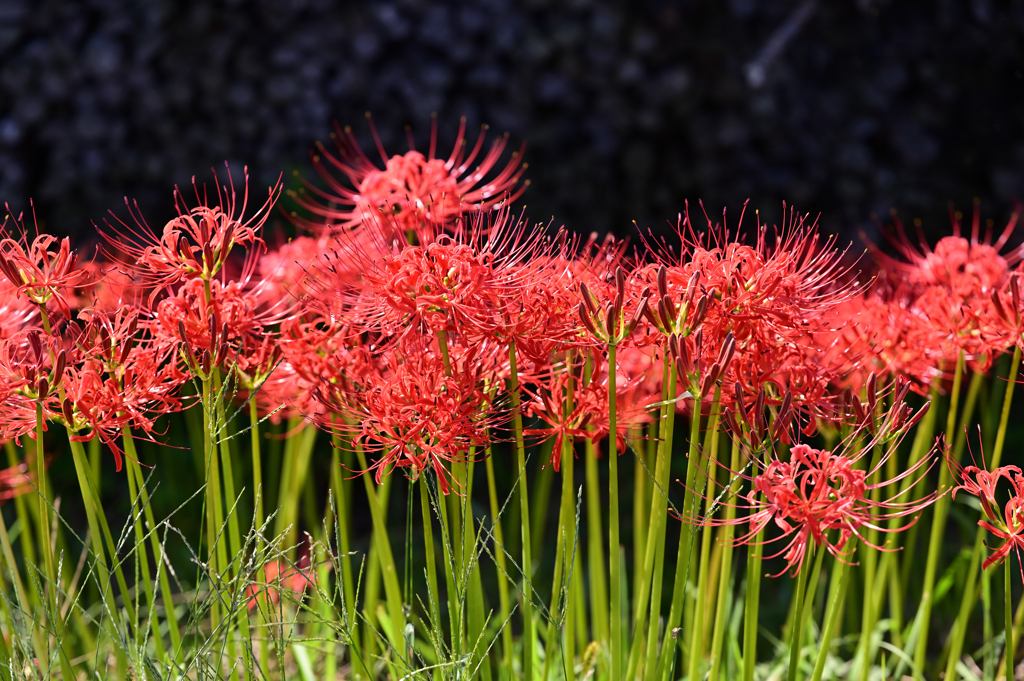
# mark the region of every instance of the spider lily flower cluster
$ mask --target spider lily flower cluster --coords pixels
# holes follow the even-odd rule
[[[959,471],[958,487],[982,500],[982,527],[1003,541],[982,568],[1001,562],[1021,546],[1022,477],[1018,468],[957,468],[956,427],[972,420],[977,394],[1003,354],[1013,353],[995,460],[1000,456],[1023,339],[1019,249],[1004,252],[1016,217],[997,240],[981,237],[977,211],[966,239],[957,214],[952,237],[914,247],[896,221],[895,257],[874,246],[862,262],[819,233],[816,223],[784,206],[782,226],[711,218],[685,207],[670,242],[642,238],[643,249],[533,224],[509,207],[526,187],[520,150],[503,163],[506,139],[466,144],[464,123],[450,156],[438,157],[436,127],[428,149],[388,157],[375,134],[381,165],[367,157],[348,128],[335,133],[336,152],[318,144],[312,163],[319,176],[288,196],[297,210],[277,213],[281,184],[251,203],[249,177],[236,189],[230,174],[173,194],[176,216],[154,231],[134,204],[103,222],[101,254],[85,263],[71,245],[9,215],[0,234],[0,432],[12,457],[0,476],[0,501],[15,500],[22,528],[35,527],[52,608],[61,606],[61,581],[49,532],[53,493],[46,464],[64,466],[53,425],[65,430],[87,514],[101,593],[129,589],[99,495],[99,478],[82,445],[108,448],[134,494],[146,494],[137,440],[160,443],[178,411],[197,410],[190,435],[203,490],[202,566],[209,584],[232,583],[238,588],[209,591],[206,635],[235,630],[227,666],[285,669],[283,641],[252,632],[274,627],[271,609],[308,607],[339,621],[325,666],[345,661],[361,679],[463,665],[490,679],[501,663],[525,679],[547,678],[558,646],[572,678],[577,655],[600,678],[668,679],[680,668],[692,677],[755,679],[760,579],[765,571],[798,579],[791,621],[802,622],[826,554],[833,575],[814,669],[820,679],[851,572],[866,589],[893,590],[889,617],[901,622],[907,602],[908,529],[935,504],[913,659],[922,668],[952,469]],[[409,515],[420,493],[427,570],[406,576],[404,592],[388,531],[388,500],[396,479],[406,479]],[[353,503],[365,503],[372,523],[366,592],[353,589]],[[743,641],[725,646],[733,556],[746,552]],[[162,665],[184,670],[179,617],[169,610],[148,636]],[[330,458],[330,514],[321,528],[307,518],[321,489],[308,471],[318,455]],[[562,481],[555,540],[545,543],[530,533],[544,532],[555,473]],[[585,463],[586,559],[579,545],[578,457]],[[533,551],[548,548],[555,555],[550,600],[536,590],[546,582]],[[620,490],[632,490],[632,547],[622,545]],[[165,574],[144,592],[149,607],[174,600]],[[793,679],[806,635],[796,623],[788,631]],[[473,510],[485,467],[491,514],[483,521]],[[881,618],[883,598],[872,596],[860,624],[868,633]],[[858,647],[854,671],[866,680],[878,651]],[[676,420],[689,425],[685,458],[673,457]],[[268,429],[287,439],[282,456],[261,447]],[[235,503],[249,498],[255,515],[248,536]],[[1000,514],[994,489],[1001,479],[1015,490]],[[279,482],[273,534],[263,500]],[[81,663],[60,645],[55,658],[67,674]],[[441,529],[445,590],[437,576],[436,525]],[[241,432],[251,433],[251,466],[238,455]],[[939,398],[947,415],[946,439],[935,438]],[[972,611],[968,608],[946,647],[955,649]],[[137,547],[138,574],[150,574],[148,551]],[[407,586],[424,578],[425,597],[411,599]],[[949,459],[936,485],[929,474],[940,457]],[[114,617],[103,632],[113,640],[123,636]],[[148,535],[139,513],[134,519],[139,546]],[[417,642],[415,620],[437,634]],[[327,433],[332,447],[316,449],[317,432]],[[497,601],[485,594],[484,582],[499,584]],[[485,613],[493,609],[503,624],[496,632]],[[313,559],[319,545],[333,570]],[[311,533],[298,548],[298,523]],[[633,482],[620,482],[620,459]],[[38,509],[21,510],[35,493]],[[265,462],[281,475],[264,478]],[[963,379],[972,383],[961,407]]]

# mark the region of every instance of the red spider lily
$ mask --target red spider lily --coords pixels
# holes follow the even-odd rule
[[[0,439],[18,439],[25,434],[35,437],[37,405],[42,405],[44,418],[43,429],[46,421],[60,410],[58,391],[66,377],[69,360],[69,348],[56,348],[59,340],[36,329],[30,329],[13,337],[0,340],[0,398]]]
[[[655,289],[646,318],[649,328],[665,336],[676,334],[685,375],[683,383],[692,394],[704,394],[718,378],[730,385],[738,381],[746,400],[752,402],[763,387],[768,386],[766,400],[775,407],[789,393],[794,407],[809,414],[808,427],[831,412],[828,388],[845,367],[844,358],[827,355],[809,341],[811,333],[831,330],[828,313],[855,295],[860,287],[848,277],[849,267],[833,246],[833,240],[820,238],[814,226],[790,211],[787,224],[770,240],[767,228],[759,225],[752,246],[734,239],[727,227],[708,224],[708,232],[698,233],[686,213],[676,229],[682,242],[678,256],[666,247],[655,249],[656,262],[637,271],[637,285]],[[698,368],[712,369],[730,333],[736,342],[728,371],[713,378],[697,374]],[[735,393],[726,390],[721,397],[726,409],[730,409]],[[694,347],[692,338],[700,328],[703,342]]]
[[[149,439],[154,436],[155,420],[161,415],[181,409],[181,402],[177,395],[186,378],[171,359],[172,351],[139,345],[133,347],[112,373],[96,360],[88,360],[80,366],[69,369],[64,381],[66,397],[60,405],[57,418],[67,426],[71,438],[78,441],[87,441],[98,438],[112,450],[117,471],[121,469],[121,454],[117,443],[125,427],[141,430]]]
[[[13,284],[20,293],[37,305],[44,307],[50,302],[54,302],[65,317],[70,316],[70,305],[68,300],[73,288],[86,280],[87,272],[77,267],[77,255],[71,248],[69,238],[58,239],[50,234],[39,234],[29,243],[23,220],[20,216],[12,221],[19,233],[17,240],[9,235],[6,218],[0,229],[0,273]]]
[[[534,386],[524,389],[524,409],[526,414],[538,418],[548,427],[524,429],[524,436],[536,438],[540,443],[552,439],[551,462],[555,471],[559,472],[563,443],[585,438],[595,442],[610,436],[608,377],[606,364],[594,358],[589,381],[579,375],[579,365],[567,369],[563,366],[550,367],[544,376],[532,376]],[[620,452],[626,451],[625,434],[631,430],[651,420],[651,407],[661,396],[642,383],[647,376],[640,372],[640,376],[618,375],[616,381],[617,417],[616,437]],[[572,409],[567,409],[566,399],[571,399]]]
[[[250,247],[240,279],[246,282],[251,278],[255,265],[255,256],[263,245],[262,239],[258,236],[280,192],[280,182],[269,188],[266,200],[251,218],[244,217],[249,201],[248,171],[246,167],[244,188],[240,202],[229,172],[226,186],[214,175],[215,203],[208,194],[205,185],[201,189],[192,178],[197,206],[189,208],[179,189],[175,188],[174,196],[178,216],[166,223],[159,235],[151,229],[139,211],[126,201],[133,226],[111,214],[116,226],[106,221],[110,233],[100,230],[114,250],[113,256],[135,270],[144,285],[153,287],[151,299],[169,285],[196,278],[209,281],[222,271],[230,253],[236,244]]]
[[[923,457],[918,463],[891,479],[869,484],[869,480],[878,474],[902,437],[923,415],[919,410],[898,432],[887,431],[885,438],[877,436],[851,450],[849,443],[858,442],[862,431],[856,431],[846,442],[847,452],[816,450],[804,444],[792,446],[789,461],[781,461],[773,452],[767,461],[754,460],[761,472],[751,477],[751,490],[735,508],[749,512],[735,519],[707,518],[681,518],[686,522],[711,526],[749,524],[748,532],[735,539],[737,545],[751,543],[760,532],[773,523],[782,533],[766,543],[783,543],[782,549],[766,558],[783,557],[787,566],[775,576],[791,570],[798,572],[802,567],[809,541],[824,547],[841,561],[851,554],[846,548],[850,539],[855,536],[872,548],[886,551],[886,546],[871,544],[861,532],[861,528],[868,527],[884,532],[900,532],[916,522],[917,516],[901,527],[889,527],[887,521],[918,514],[937,499],[938,491],[915,501],[884,500],[874,501],[871,497],[871,490],[883,489],[910,476],[924,475],[934,462],[934,457]],[[886,452],[871,471],[854,467],[877,444],[886,444]]]
[[[315,238],[300,236],[264,254],[260,259],[258,265],[258,272],[261,283],[260,292],[272,303],[288,298],[298,301],[302,298],[307,278],[317,276],[314,270],[318,264],[318,257],[329,250],[331,243],[326,237]],[[357,278],[353,272],[353,281]]]
[[[524,192],[528,181],[515,189],[527,165],[521,163],[521,150],[513,153],[509,162],[490,179],[484,180],[498,162],[507,143],[507,135],[493,141],[489,150],[480,158],[487,127],[483,128],[473,148],[467,151],[465,134],[466,120],[462,118],[453,151],[446,160],[435,157],[437,137],[436,119],[432,124],[430,145],[426,156],[415,150],[410,136],[410,151],[403,155],[387,156],[371,123],[371,130],[385,168],[381,171],[363,151],[349,128],[336,129],[337,156],[320,144],[312,156],[314,167],[328,187],[325,191],[308,181],[304,182],[306,190],[295,197],[300,206],[320,218],[343,228],[361,225],[387,225],[402,234],[415,234],[424,244],[463,214],[484,212],[504,202],[512,202]],[[299,220],[300,224],[313,228],[322,226],[310,220]],[[352,189],[336,177],[335,171],[339,172],[351,183]]]
[[[1000,467],[990,472],[983,467],[972,465],[963,467],[951,456],[947,456],[947,463],[951,468],[958,483],[951,492],[954,499],[957,492],[962,491],[979,498],[984,516],[977,524],[1004,542],[997,548],[987,547],[994,552],[983,562],[983,569],[1002,563],[1012,550],[1017,552],[1019,561],[1021,550],[1024,546],[1024,475],[1019,467],[1011,465]],[[1001,479],[1009,483],[1011,488],[1011,496],[1000,512],[1000,505],[996,498],[998,484]],[[1024,580],[1024,567],[1022,567],[1022,580]]]
[[[324,406],[313,397],[316,387],[323,381],[338,384],[338,391],[345,391],[360,383],[379,364],[363,341],[362,336],[337,318],[322,315],[310,310],[304,314],[283,320],[276,346],[281,359],[258,385],[255,395],[260,413],[278,420],[284,416],[305,416],[316,419],[324,414]]]
[[[180,287],[174,295],[163,299],[158,303],[154,317],[148,326],[156,342],[162,346],[181,345],[185,357],[193,370],[202,365],[202,372],[208,374],[211,366],[222,366],[239,358],[244,362],[249,352],[261,346],[268,327],[278,324],[292,312],[287,309],[276,309],[261,304],[258,292],[244,289],[238,281],[223,283],[218,280],[208,282],[193,278]]]
[[[459,333],[474,339],[507,337],[525,297],[541,295],[534,287],[543,287],[542,292],[567,283],[567,272],[561,269],[562,262],[548,254],[569,249],[568,240],[550,241],[540,229],[530,228],[523,219],[513,219],[505,208],[491,214],[469,216],[429,244],[412,246],[396,241],[387,242],[381,234],[377,252],[349,242],[344,235],[337,237],[335,250],[317,266],[321,274],[309,287],[309,303],[327,314],[343,314],[364,329],[398,337],[417,331]],[[551,330],[555,309],[538,306],[530,311],[538,314],[534,325]],[[355,282],[348,273],[354,270],[362,271],[361,279]]]
[[[368,469],[374,471],[377,483],[396,468],[410,468],[414,478],[429,467],[436,473],[441,491],[446,494],[450,491],[448,463],[467,460],[470,449],[486,446],[489,431],[501,422],[485,391],[486,377],[472,350],[451,358],[450,375],[436,351],[420,344],[393,351],[388,354],[380,371],[370,373],[356,386],[323,381],[316,387],[314,396],[329,412],[328,416],[315,418],[318,425],[348,437],[375,459]]]
[[[970,240],[961,236],[961,216],[956,212],[952,217],[954,235],[941,239],[932,250],[921,236],[919,248],[912,244],[899,220],[894,218],[896,236],[889,238],[903,259],[888,257],[869,244],[882,270],[882,276],[876,287],[881,287],[882,299],[896,306],[911,339],[911,348],[927,355],[924,363],[945,367],[955,362],[960,351],[981,371],[987,369],[994,356],[1016,341],[1011,332],[1015,324],[1006,325],[999,317],[1010,318],[1004,311],[999,315],[999,305],[1009,284],[1010,268],[1020,263],[1024,252],[1019,247],[1004,256],[999,253],[1015,226],[1019,215],[1015,212],[999,237],[993,244],[991,230],[980,240],[980,212],[975,205]]]

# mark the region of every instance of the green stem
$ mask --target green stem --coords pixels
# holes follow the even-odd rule
[[[507,577],[508,571],[500,513],[493,462],[489,445],[485,458],[485,463],[487,478],[491,518],[493,523],[493,538],[495,546],[495,559],[498,570],[497,581],[499,599],[498,622],[502,627],[502,669],[511,670],[514,645],[512,628],[509,619],[511,608]]]
[[[1013,666],[1015,655],[1013,635],[1012,576],[1012,563],[1013,551],[1006,555],[1004,563],[1004,618],[1005,644],[1005,663],[1004,671],[1006,680],[1013,679]]]
[[[54,563],[53,551],[50,539],[50,503],[47,486],[47,480],[45,468],[45,456],[43,436],[44,430],[44,421],[42,400],[36,402],[36,435],[35,439],[36,449],[35,459],[38,509],[39,522],[37,524],[39,544],[42,548],[46,582],[44,586],[44,597],[48,605],[48,609],[55,615],[58,611],[58,596],[59,588]]]
[[[659,618],[665,537],[665,518],[667,511],[667,487],[671,470],[672,440],[675,412],[674,405],[677,375],[671,357],[664,357],[667,379],[663,384],[663,406],[660,414],[661,434],[658,458],[655,467],[655,478],[658,488],[653,490],[648,534],[634,624],[634,635],[631,647],[626,679],[635,679],[640,664],[644,625],[648,602],[651,606],[650,625],[654,632],[648,631],[648,638],[657,637],[657,626]],[[657,670],[648,670],[652,675]]]
[[[821,637],[820,645],[811,681],[821,681],[823,670],[831,648],[835,630],[843,604],[849,580],[850,566],[840,560],[835,559],[835,569],[839,571],[840,575],[838,582],[838,588],[831,595],[829,608]],[[864,632],[862,636],[870,636],[870,632]]]
[[[443,626],[439,609],[440,600],[441,596],[438,585],[434,535],[432,514],[430,508],[430,493],[426,475],[421,475],[419,479],[420,483],[421,511],[424,535],[425,560],[427,569],[429,615],[433,629],[437,632],[439,638],[443,639]]]
[[[350,635],[349,652],[351,665],[362,673],[365,680],[371,679],[371,675],[365,660],[355,651],[360,651],[359,630],[356,619],[355,581],[349,554],[351,550],[350,528],[351,524],[351,497],[350,482],[343,476],[339,453],[341,438],[337,435],[333,435],[331,478],[332,490],[336,500],[338,546],[340,557],[345,626]]]
[[[737,474],[730,484],[724,513],[725,521],[720,537],[722,549],[722,559],[718,589],[711,652],[712,664],[709,681],[717,681],[722,669],[722,651],[728,622],[726,607],[731,589],[732,560],[734,551],[733,539],[735,528],[733,522],[736,515],[735,499],[740,491],[741,479]],[[737,473],[741,467],[739,440],[733,437],[731,444],[730,470]]]
[[[978,528],[972,553],[958,615],[949,635],[947,663],[945,678],[949,679],[954,678],[956,663],[960,660],[971,614],[978,597],[977,581],[979,573],[978,566],[985,548],[985,540],[986,531],[982,528]],[[1020,345],[1014,347],[1013,355],[1007,377],[1006,390],[1003,399],[999,423],[994,445],[991,449],[991,458],[987,465],[991,471],[999,467],[1005,443],[1011,407],[1022,355]],[[986,580],[990,578],[987,572],[980,576]]]
[[[128,458],[135,458],[134,444],[126,426],[122,432],[122,439],[125,445],[126,473],[131,501],[135,540],[135,553],[137,564],[141,572],[141,578],[150,612],[149,617],[154,645],[158,659],[166,663],[166,651],[160,630],[160,621],[156,614],[156,601],[147,552],[142,508],[149,505],[143,500],[133,468],[137,463]],[[159,551],[154,551],[154,556],[160,556]],[[152,537],[156,537],[154,528]]]
[[[181,634],[175,611],[169,576],[167,570],[163,567],[164,557],[164,549],[156,531],[157,525],[135,449],[134,442],[127,427],[122,432],[125,449],[125,456],[129,478],[134,475],[137,482],[146,523],[148,524],[152,552],[158,563],[157,569],[162,597],[164,602],[165,618],[168,624],[173,652],[174,661],[180,663],[182,659]]]
[[[378,552],[388,611],[391,623],[388,633],[389,640],[400,658],[405,657],[404,642],[405,619],[401,591],[398,581],[398,573],[388,538],[387,527],[382,508],[374,487],[372,476],[364,472],[362,476],[370,507],[374,544]],[[369,469],[362,447],[356,444],[356,452],[360,468],[365,472]],[[399,659],[399,668],[407,666]]]
[[[795,594],[796,601],[789,639],[790,657],[787,677],[788,681],[795,681],[797,678],[803,639],[802,632],[804,603],[807,580],[807,571],[802,565],[798,575]],[[808,540],[806,552],[812,552],[814,545],[812,540]]]
[[[611,661],[611,679],[621,679],[623,638],[622,629],[622,588],[620,570],[620,520],[617,433],[617,345],[610,344],[608,350],[609,446],[609,556],[610,604],[608,621],[601,617],[598,622],[608,622],[608,628],[605,632],[609,642]],[[593,606],[598,609],[601,604],[595,601]],[[599,590],[603,597],[604,590],[603,584]],[[600,575],[603,580],[603,570]]]
[[[520,524],[522,536],[522,569],[524,581],[522,590],[523,598],[523,628],[522,641],[523,657],[522,664],[524,681],[533,681],[533,661],[534,643],[531,565],[532,567],[529,503],[526,474],[526,466],[519,379],[517,369],[515,341],[509,340],[510,381],[510,405],[513,418],[513,428],[515,436],[516,458],[518,473],[518,486],[521,514]]]
[[[931,613],[933,605],[933,592],[940,550],[943,543],[945,526],[949,501],[948,495],[942,495],[935,504],[929,544],[918,616],[919,620],[918,633],[913,659],[916,669],[915,678],[919,681],[925,680],[922,674],[925,666]],[[964,353],[961,349],[958,355],[945,431],[947,438],[957,431],[957,423],[959,399],[964,369]],[[937,490],[941,491],[948,486],[950,479],[950,465],[941,465]]]
[[[262,551],[264,543],[262,529],[264,522],[264,496],[262,480],[262,469],[261,442],[259,432],[259,415],[258,406],[254,396],[250,396],[249,404],[250,416],[250,440],[252,464],[253,492],[255,502],[253,527],[256,534],[256,543],[255,550],[258,556]]]
[[[469,606],[468,611],[469,621],[470,641],[473,647],[473,660],[472,669],[476,669],[482,657],[482,650],[487,650],[486,633],[485,605],[477,545],[477,536],[476,523],[472,510],[472,495],[475,466],[475,451],[471,449],[464,466],[464,496],[462,502],[464,540],[463,557],[468,569],[468,592]],[[483,681],[491,681],[491,667],[486,659],[479,668]]]
[[[757,654],[757,643],[760,587],[762,572],[761,562],[764,548],[762,529],[748,544],[747,550],[746,585],[746,593],[744,607],[743,660],[743,681],[753,681]]]
[[[211,593],[210,612],[211,633],[218,631],[222,625],[221,602],[218,582],[223,577],[227,559],[223,541],[218,541],[218,531],[223,526],[220,496],[220,478],[218,460],[214,446],[215,415],[211,387],[211,380],[207,378],[202,381],[203,436],[205,461],[204,469],[206,485],[205,490],[205,514],[208,566]]]
[[[721,390],[716,386],[705,441],[705,455],[693,450],[693,442],[699,434],[700,416],[699,403],[695,403],[694,425],[691,434],[691,456],[688,463],[688,469],[694,469],[693,487],[687,490],[690,495],[691,520],[695,521],[699,511],[702,497],[706,497],[706,514],[710,517],[713,512],[713,494],[704,491],[710,473],[711,457],[717,457],[719,436],[718,428]],[[692,629],[688,654],[688,666],[690,678],[697,678],[703,657],[705,601],[707,596],[706,581],[708,577],[708,561],[710,552],[711,526],[705,526],[702,530],[701,542],[698,551],[698,569]],[[693,584],[693,577],[689,572],[696,527],[688,523],[689,534],[683,576],[688,587]],[[677,563],[677,584],[680,588],[678,599],[679,608],[684,607],[682,587],[678,566],[683,562],[683,538],[681,535]],[[676,598],[672,600],[674,608],[670,621],[671,628],[678,626],[678,620],[675,614]],[[667,661],[663,655],[663,680],[668,672]],[[669,641],[666,636],[665,649],[669,648]],[[684,509],[688,505],[684,497]]]
[[[1,564],[10,572],[10,578],[14,585],[18,609],[25,613],[29,613],[36,604],[36,600],[30,600],[16,563],[7,529],[6,523],[0,513],[0,554],[4,558]],[[45,631],[40,626],[31,626],[31,638],[36,659],[46,659]],[[23,527],[23,534],[29,532],[29,528]],[[3,600],[9,602],[5,594]],[[0,638],[4,637],[0,633]]]
[[[561,498],[561,509],[558,541],[565,543],[562,550],[567,571],[566,576],[565,624],[563,635],[563,651],[566,681],[572,681],[574,677],[576,610],[576,596],[573,582],[579,579],[578,572],[575,568],[576,528],[574,522],[575,517],[574,506],[575,495],[574,482],[574,467],[575,455],[573,438],[570,436],[562,439],[561,466],[562,483]],[[573,363],[569,353],[566,364],[568,375],[564,400],[564,413],[566,418],[572,413],[574,406],[575,380],[572,373]]]
[[[26,498],[30,495],[20,494],[14,497],[16,516],[22,530],[20,536],[21,548],[23,560],[28,564],[36,564],[36,554],[32,528],[38,521],[38,507],[34,508],[26,502]],[[13,441],[9,440],[4,443],[9,468],[14,469],[20,465],[19,458],[15,450]],[[35,601],[33,592],[33,600],[28,602],[38,605]],[[26,478],[25,484],[29,484]]]

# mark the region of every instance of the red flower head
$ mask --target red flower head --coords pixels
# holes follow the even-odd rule
[[[954,475],[958,483],[952,490],[953,497],[962,491],[977,497],[980,501],[984,516],[977,524],[1004,542],[983,562],[983,569],[1002,563],[1012,550],[1018,553],[1018,560],[1024,545],[1024,475],[1018,466],[1002,466],[990,472],[983,467],[973,465],[961,467],[953,457],[949,456],[946,462],[954,469]],[[1004,480],[1010,485],[1011,497],[1001,508],[996,498],[999,481]],[[1024,567],[1022,567],[1022,580],[1024,580]]]
[[[451,358],[451,374],[447,373],[443,362],[436,350],[422,345],[410,345],[390,352],[381,370],[369,374],[357,385],[324,381],[316,388],[315,398],[329,411],[328,415],[316,418],[319,426],[347,435],[375,459],[370,466],[379,482],[396,468],[410,468],[414,478],[428,468],[433,469],[443,494],[450,491],[448,463],[467,460],[471,448],[482,448],[488,441],[487,431],[498,424],[485,391],[487,371],[472,351]]]
[[[872,500],[871,490],[882,489],[915,475],[923,475],[934,461],[934,457],[922,457],[921,461],[891,479],[872,483],[904,434],[920,418],[921,412],[909,418],[901,402],[886,419],[893,424],[852,451],[820,450],[801,444],[791,447],[789,461],[782,461],[773,453],[767,461],[754,461],[761,471],[751,478],[751,490],[737,508],[749,511],[746,516],[731,520],[712,518],[682,520],[711,526],[749,523],[749,531],[735,540],[736,544],[749,544],[760,531],[773,524],[781,531],[781,536],[765,540],[769,543],[782,542],[784,547],[767,558],[783,557],[787,565],[781,572],[801,570],[809,540],[824,548],[841,560],[850,554],[845,548],[852,536],[881,551],[886,547],[870,544],[860,530],[866,525],[888,532],[898,532],[912,525],[916,518],[906,525],[896,528],[884,525],[887,521],[916,514],[937,499],[937,492],[916,501]],[[857,469],[854,464],[870,452],[875,445],[886,446],[885,452],[873,470]],[[858,430],[845,441],[852,444],[862,438],[862,431]]]
[[[889,239],[903,258],[898,259],[882,254],[876,246],[869,245],[882,271],[879,282],[884,300],[890,301],[905,317],[906,335],[912,339],[910,348],[925,356],[922,363],[945,368],[955,362],[960,351],[981,370],[986,370],[994,356],[1016,341],[1012,334],[1014,323],[1006,323],[1014,313],[1000,315],[1000,303],[1005,301],[1011,267],[1020,263],[1024,252],[1019,248],[1003,256],[999,252],[1015,227],[1018,217],[1015,212],[998,239],[993,244],[991,229],[980,239],[980,211],[975,204],[970,240],[961,236],[962,215],[953,213],[953,236],[942,238],[932,250],[921,235],[919,248],[908,238],[900,221],[894,217],[896,235]]]
[[[509,162],[490,179],[484,180],[498,162],[507,143],[508,135],[494,140],[488,152],[480,158],[487,128],[483,128],[473,148],[467,152],[465,133],[466,121],[463,117],[452,153],[447,159],[436,158],[437,135],[436,118],[432,125],[429,150],[426,155],[415,150],[410,136],[410,151],[405,154],[388,157],[371,122],[371,130],[385,168],[380,170],[361,149],[350,128],[337,129],[334,138],[339,152],[335,156],[319,143],[312,157],[314,166],[329,188],[325,191],[306,181],[306,190],[295,197],[303,208],[337,227],[373,226],[378,228],[384,225],[401,233],[418,235],[420,244],[429,242],[464,213],[484,212],[503,202],[511,202],[524,191],[528,181],[515,190],[527,165],[521,163],[521,152],[514,152]],[[323,226],[311,220],[299,220],[305,226],[318,229]],[[351,183],[352,189],[334,175],[338,171]]]
[[[38,234],[30,243],[21,217],[14,219],[8,215],[0,229],[0,273],[14,285],[19,293],[43,309],[52,300],[65,317],[70,316],[70,306],[68,298],[73,292],[73,288],[86,280],[87,272],[77,267],[77,255],[71,248],[69,238],[58,239],[49,234]],[[9,218],[19,233],[17,238],[12,238],[7,229]]]
[[[152,230],[138,211],[126,202],[134,225],[130,225],[111,214],[118,226],[106,222],[112,233],[101,232],[114,249],[114,257],[135,270],[143,284],[153,287],[152,298],[168,286],[184,280],[198,279],[209,281],[222,272],[232,250],[237,245],[249,246],[249,254],[245,261],[240,279],[247,282],[255,269],[255,257],[264,244],[258,235],[280,191],[280,183],[268,189],[268,198],[252,217],[244,218],[249,198],[247,169],[245,169],[245,185],[240,202],[229,174],[228,185],[222,185],[215,173],[214,180],[215,203],[203,185],[202,189],[192,179],[197,205],[190,209],[177,187],[174,193],[178,216],[166,223],[159,236]]]
[[[759,224],[752,245],[732,237],[724,219],[719,226],[708,220],[708,231],[698,234],[687,213],[681,218],[677,230],[681,243],[680,255],[662,246],[656,254],[657,262],[638,270],[638,284],[654,290],[646,317],[650,328],[666,336],[675,336],[680,364],[680,387],[705,400],[713,394],[713,384],[721,379],[727,387],[739,382],[743,397],[751,403],[763,388],[769,405],[779,406],[786,395],[790,393],[793,407],[807,413],[811,424],[832,410],[827,388],[845,365],[841,358],[831,358],[810,342],[812,334],[830,329],[828,313],[856,294],[859,285],[847,276],[849,268],[831,238],[824,240],[806,219],[789,210],[786,224],[772,236],[768,228]],[[734,390],[722,390],[723,409],[732,409]]]

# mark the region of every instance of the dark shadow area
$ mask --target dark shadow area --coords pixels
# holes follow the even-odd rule
[[[410,124],[421,148],[427,144],[431,112],[438,112],[443,152],[453,140],[459,116],[467,115],[471,131],[483,121],[511,135],[512,148],[526,141],[532,186],[523,198],[532,219],[568,224],[573,230],[629,233],[634,220],[644,229],[672,223],[686,200],[702,199],[711,214],[737,210],[747,197],[770,222],[779,220],[784,199],[847,239],[895,206],[904,218],[920,217],[934,236],[948,231],[947,201],[968,213],[974,196],[981,200],[982,215],[1004,225],[1024,185],[1024,1],[730,0],[723,2],[645,0],[548,2],[532,1],[337,3],[321,0],[195,3],[191,8],[171,1],[0,0],[0,198],[19,211],[34,197],[39,218],[57,233],[88,232],[110,207],[123,214],[123,196],[135,197],[151,222],[159,225],[173,214],[172,187],[225,162],[249,166],[257,183],[269,184],[282,172],[309,171],[308,153],[316,139],[328,142],[332,119],[351,125],[371,145],[363,113],[371,110],[389,154],[406,150],[404,126]]]

